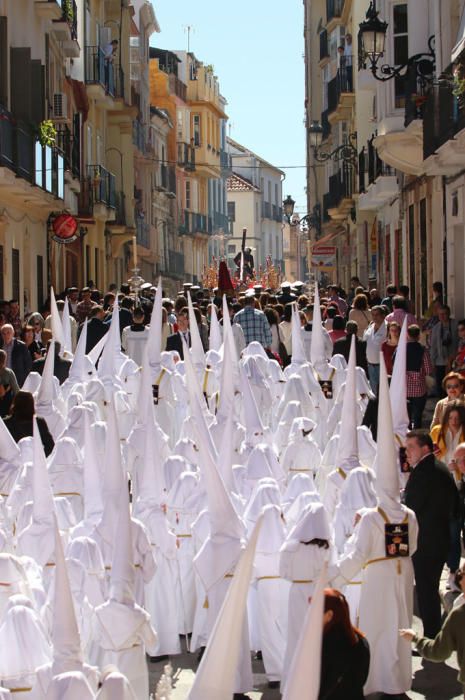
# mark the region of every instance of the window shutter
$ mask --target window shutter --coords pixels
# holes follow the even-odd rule
[[[44,68],[42,65],[40,60],[33,60],[31,63],[31,72],[32,82],[31,87],[32,91],[31,96],[31,120],[34,124],[38,124],[44,120],[44,97],[45,79]]]
[[[25,122],[29,122],[31,118],[31,97],[32,93],[31,76],[31,52],[30,48],[19,48],[11,47],[10,54],[11,110],[16,118]]]

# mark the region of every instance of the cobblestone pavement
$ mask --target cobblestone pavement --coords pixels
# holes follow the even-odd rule
[[[463,700],[463,690],[457,679],[458,668],[455,655],[444,664],[435,664],[423,661],[421,657],[413,656],[413,677],[412,690],[404,697],[414,700]],[[171,700],[186,700],[197,666],[197,657],[196,653],[191,654],[184,650],[184,653],[171,659],[174,674],[173,691]],[[282,697],[279,691],[268,689],[262,661],[253,660],[254,682],[254,691],[247,693],[252,700],[278,700]],[[149,663],[150,675],[150,687],[153,694],[157,682],[167,661]],[[445,585],[447,574],[446,569],[441,583],[441,587],[445,608],[450,609],[454,595],[445,591]],[[428,427],[432,417],[435,401],[430,399],[427,404],[424,416],[424,426]],[[416,616],[414,622],[414,628],[421,631],[421,623]],[[369,700],[378,700],[379,695],[369,695]]]

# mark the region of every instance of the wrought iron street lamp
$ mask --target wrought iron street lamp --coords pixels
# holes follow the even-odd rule
[[[301,218],[294,214],[295,202],[289,194],[283,202],[283,208],[284,214],[289,224],[293,226],[299,227],[300,231],[304,232],[313,229],[319,234],[321,231],[321,208],[319,204],[315,204],[311,213],[305,215]]]
[[[309,141],[313,151],[314,157],[317,162],[326,162],[330,160],[337,161],[342,161],[355,167],[357,162],[357,149],[355,144],[356,138],[356,133],[350,134],[346,143],[339,146],[330,152],[321,151],[321,146],[323,139],[324,131],[320,122],[313,120],[309,127]]]
[[[413,75],[424,85],[432,82],[435,68],[434,35],[430,37],[428,43],[429,52],[414,54],[403,64],[399,66],[391,66],[387,64],[378,64],[385,53],[385,43],[388,23],[379,19],[379,13],[376,8],[376,0],[371,0],[365,19],[359,26],[359,35],[360,59],[363,66],[369,68],[376,80],[383,82],[408,74]]]

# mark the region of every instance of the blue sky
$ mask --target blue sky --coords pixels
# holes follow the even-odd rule
[[[212,64],[219,79],[221,92],[228,101],[227,110],[231,127],[230,136],[277,166],[305,166],[304,90],[303,0],[235,0],[228,2],[219,0],[152,0],[162,33],[152,35],[151,44],[160,48],[185,50],[187,46],[186,25],[192,25],[190,47],[198,59],[207,64]],[[290,193],[296,201],[296,206],[302,213],[306,208],[305,181],[305,168],[283,170],[287,173],[283,186],[283,197]]]

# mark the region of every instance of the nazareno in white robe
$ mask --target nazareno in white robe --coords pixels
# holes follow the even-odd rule
[[[359,616],[359,624],[369,643],[371,660],[368,678],[364,690],[365,695],[377,692],[392,694],[406,693],[411,687],[412,672],[411,657],[411,643],[399,636],[399,628],[411,628],[413,613],[413,587],[414,577],[411,557],[416,549],[418,526],[414,513],[402,505],[404,516],[408,515],[410,556],[385,560],[385,522],[377,509],[370,509],[363,516],[355,533],[353,545],[347,555],[340,560],[338,566],[341,575],[333,579],[333,585],[340,586],[350,581],[362,570],[362,581]]]
[[[96,608],[93,620],[93,634],[94,646],[91,658],[93,663],[101,668],[110,665],[116,666],[128,679],[137,700],[146,700],[149,696],[149,682],[146,658],[146,652],[153,656],[156,652],[157,637],[150,623],[150,615],[136,604],[119,603],[111,598],[107,603]]]

